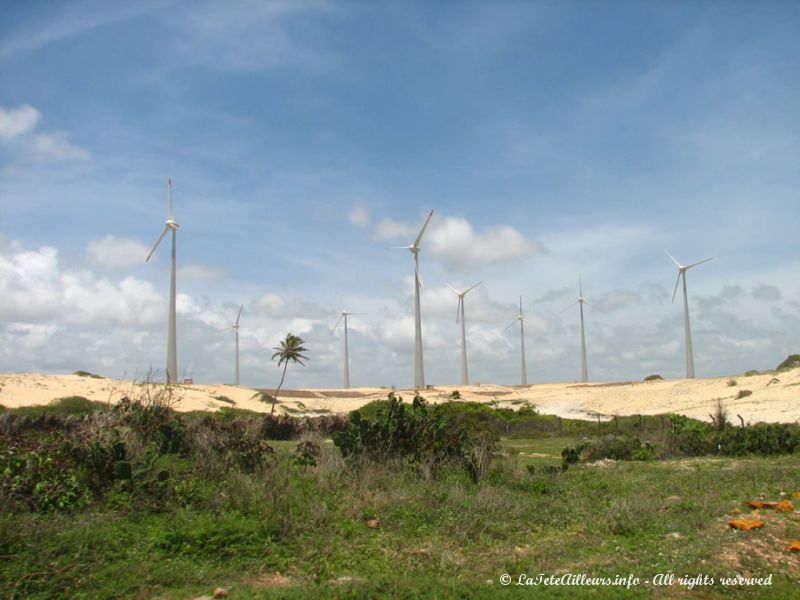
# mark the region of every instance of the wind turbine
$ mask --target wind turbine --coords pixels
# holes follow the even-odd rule
[[[464,298],[468,292],[478,286],[482,282],[479,282],[462,292],[448,284],[448,286],[458,297],[458,301],[456,322],[461,322],[462,351],[461,355],[461,385],[468,385],[468,374],[467,355],[466,344],[465,323],[464,302]]]
[[[235,385],[240,385],[239,350],[239,323],[240,319],[243,309],[243,304],[242,304],[236,320],[233,328],[235,331],[235,348],[236,352],[235,359]]]
[[[686,368],[687,378],[694,378],[695,376],[692,346],[689,316],[688,299],[686,281],[686,271],[694,267],[709,261],[714,257],[709,258],[684,266],[679,263],[666,249],[663,250],[675,264],[678,270],[678,274],[672,299],[673,304],[681,278],[683,278],[684,318],[686,361]]]
[[[425,387],[424,378],[424,371],[421,322],[420,299],[420,294],[421,282],[419,274],[419,260],[420,244],[422,237],[434,211],[432,209],[426,219],[417,237],[412,245],[400,247],[408,250],[413,254],[415,267],[415,389],[422,389]]]
[[[588,382],[588,371],[586,349],[583,305],[588,303],[587,299],[582,296],[582,283],[579,277],[579,296],[575,303],[579,304],[580,310],[580,322],[581,344],[581,382]],[[569,309],[574,303],[573,303],[559,313],[560,314]]]
[[[521,385],[527,385],[526,363],[525,356],[524,333],[524,318],[522,308],[522,297],[520,297],[519,314],[505,329],[507,330],[511,327],[518,321],[520,325],[521,359]]]
[[[342,310],[339,318],[330,333],[333,334],[337,328],[340,322],[344,322],[344,389],[350,389],[349,363],[349,353],[348,330],[347,316],[361,314],[363,313],[354,313]]]
[[[146,262],[150,260],[161,242],[168,232],[172,232],[170,288],[168,326],[168,333],[166,383],[177,383],[178,372],[177,365],[176,334],[176,233],[179,226],[173,216],[172,184],[171,177],[168,181],[168,213],[164,229],[147,257]]]

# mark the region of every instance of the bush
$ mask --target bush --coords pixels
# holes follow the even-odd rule
[[[618,436],[612,435],[607,435],[590,442],[584,443],[574,448],[567,448],[562,451],[562,459],[565,464],[573,464],[580,460],[593,461],[602,459],[625,460],[649,460],[655,458],[655,448],[649,443],[643,444],[639,438],[627,435]]]
[[[786,370],[795,368],[800,367],[800,354],[791,354],[783,361],[776,367],[776,370]]]
[[[333,433],[333,441],[345,458],[351,459],[363,456],[375,460],[404,458],[417,465],[434,466],[448,460],[461,462],[476,480],[487,472],[489,458],[494,447],[496,437],[487,430],[471,431],[456,420],[450,421],[439,407],[429,408],[423,397],[416,395],[410,406],[405,405],[400,397],[391,392],[386,401],[374,408],[374,418],[364,417],[360,411],[353,411],[344,431]]]
[[[644,378],[644,381],[648,381],[663,380],[662,376],[658,374],[651,374],[653,375],[649,375]]]

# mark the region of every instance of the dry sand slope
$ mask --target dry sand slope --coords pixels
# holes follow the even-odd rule
[[[525,386],[482,385],[478,386],[436,386],[422,393],[431,402],[449,401],[454,390],[458,390],[465,401],[496,402],[498,406],[516,408],[526,401],[533,404],[543,413],[575,418],[591,419],[616,415],[678,413],[705,420],[715,410],[717,399],[721,399],[730,419],[735,422],[737,413],[747,422],[800,422],[800,368],[781,373],[691,380],[584,384],[544,384]],[[8,408],[47,404],[58,398],[78,395],[95,401],[115,402],[125,395],[135,398],[142,393],[144,386],[137,382],[72,375],[14,374],[0,374],[0,404]],[[389,390],[381,388],[359,388],[347,390],[286,390],[281,392],[276,412],[300,415],[351,411],[373,400],[385,398]],[[175,392],[177,411],[214,410],[228,406],[262,412],[269,412],[270,406],[259,399],[259,390],[228,385],[180,385]],[[413,390],[399,390],[399,394],[409,401],[413,395]],[[736,399],[741,390],[750,390],[751,395]],[[151,392],[161,386],[150,384]],[[729,380],[735,380],[737,385],[729,385]]]

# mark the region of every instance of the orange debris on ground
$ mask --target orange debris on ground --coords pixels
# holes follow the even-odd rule
[[[782,500],[778,502],[747,501],[747,505],[751,508],[756,509],[774,509],[783,512],[790,512],[794,511],[794,507],[792,503],[787,500]]]
[[[793,491],[792,496],[796,498],[800,498],[800,492],[794,492]]]
[[[800,540],[793,540],[789,546],[789,550],[793,552],[800,552]]]
[[[747,531],[760,528],[764,526],[766,522],[759,520],[735,519],[728,522],[731,528]]]

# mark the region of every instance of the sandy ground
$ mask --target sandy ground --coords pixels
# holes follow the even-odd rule
[[[737,414],[747,422],[800,422],[800,368],[776,374],[685,380],[582,384],[568,383],[521,386],[482,385],[476,386],[438,386],[425,390],[423,394],[430,402],[443,402],[450,399],[454,390],[459,390],[462,400],[490,403],[503,407],[517,408],[526,401],[535,406],[541,413],[581,419],[607,418],[617,415],[676,413],[707,420],[721,398],[730,421],[738,423]],[[145,394],[163,393],[163,386],[104,378],[83,377],[76,375],[48,375],[33,373],[0,373],[0,405],[10,408],[22,406],[47,404],[59,398],[76,395],[103,402],[115,402],[124,396],[135,398]],[[276,412],[299,415],[313,415],[348,412],[376,399],[384,399],[389,390],[382,388],[356,388],[348,390],[326,389],[281,391]],[[259,390],[231,385],[193,385],[176,386],[174,407],[179,411],[214,410],[228,406],[268,413],[270,406],[261,400]],[[413,390],[398,390],[399,394],[409,401],[413,396]],[[752,394],[740,399],[736,395],[748,389]],[[737,385],[729,385],[729,380],[735,380]]]

